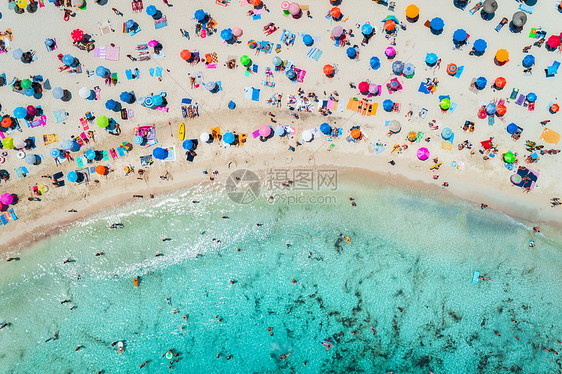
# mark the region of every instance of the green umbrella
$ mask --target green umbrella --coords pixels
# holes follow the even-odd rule
[[[247,55],[243,55],[242,57],[241,55],[240,62],[243,64],[241,65],[248,66],[250,64],[251,60]]]
[[[109,121],[107,117],[105,116],[101,116],[97,118],[97,122],[98,126],[102,128],[106,128],[109,124]]]
[[[21,86],[23,89],[27,89],[31,87],[32,85],[32,84],[31,80],[27,79],[25,79],[21,81]]]
[[[7,137],[2,141],[3,147],[5,147],[7,149],[13,149],[14,147],[14,142],[13,138],[9,137]]]
[[[515,156],[512,152],[509,152],[505,153],[503,158],[506,163],[513,163],[515,160]]]
[[[450,99],[446,98],[445,98],[441,100],[440,105],[441,109],[444,110],[448,110],[450,107],[451,103]]]

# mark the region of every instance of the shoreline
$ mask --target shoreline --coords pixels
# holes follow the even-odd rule
[[[547,231],[549,237],[562,240],[562,235],[556,235],[562,226],[561,214],[555,211],[547,215],[538,208],[534,206],[534,202],[520,201],[514,206],[514,202],[501,196],[498,190],[488,191],[483,189],[472,190],[476,185],[467,183],[463,178],[448,178],[456,188],[449,188],[445,191],[437,184],[428,182],[418,173],[406,174],[404,168],[396,167],[385,170],[382,164],[372,164],[370,168],[359,165],[350,165],[346,159],[345,166],[337,162],[319,162],[315,159],[313,163],[305,158],[301,158],[297,163],[292,162],[291,168],[336,168],[339,180],[349,184],[357,183],[364,187],[393,186],[404,189],[410,193],[422,193],[433,199],[444,202],[460,199],[466,202],[477,205],[485,201],[491,210],[497,211],[530,227],[534,225],[543,225],[552,229]],[[2,234],[2,242],[0,246],[0,253],[5,254],[14,252],[20,253],[28,247],[57,234],[74,223],[104,212],[123,206],[132,201],[132,194],[140,194],[150,201],[150,194],[160,195],[199,185],[224,182],[224,175],[232,171],[227,167],[215,167],[220,172],[216,181],[211,182],[201,170],[210,168],[201,167],[174,174],[172,180],[156,185],[137,183],[125,190],[117,193],[116,188],[110,185],[99,188],[93,193],[88,193],[84,200],[73,204],[68,203],[49,214],[49,224],[42,224],[43,219],[38,218],[26,221],[26,231],[11,230],[8,235]],[[268,165],[262,162],[257,169],[248,164],[248,168],[263,178],[267,170],[280,165]],[[81,208],[77,213],[69,213],[70,205]],[[541,220],[532,219],[541,215]],[[105,197],[110,193],[114,194],[109,198]],[[21,223],[19,220],[9,224]]]

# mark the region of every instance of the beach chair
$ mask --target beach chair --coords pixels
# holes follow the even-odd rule
[[[113,159],[117,158],[117,154],[114,148],[111,148],[109,151],[110,154],[112,158]]]
[[[100,33],[102,35],[108,34],[112,32],[111,24],[109,20],[103,20],[105,21],[98,22]]]
[[[560,66],[560,62],[558,61],[554,61],[553,64],[545,69],[546,77],[552,77],[556,75]]]
[[[505,16],[501,21],[496,27],[495,29],[498,33],[502,28],[508,21],[508,20]]]

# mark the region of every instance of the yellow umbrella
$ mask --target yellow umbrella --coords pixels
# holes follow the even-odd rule
[[[6,137],[2,142],[4,148],[9,149],[14,149],[14,142],[13,138],[9,137]]]
[[[509,53],[508,51],[504,49],[501,49],[497,51],[496,56],[496,60],[501,63],[506,62],[509,58]]]
[[[406,8],[406,17],[410,19],[414,19],[418,17],[419,15],[419,9],[416,5],[412,4]]]
[[[25,8],[27,4],[27,0],[17,0],[16,3],[16,4],[19,8],[23,9]]]

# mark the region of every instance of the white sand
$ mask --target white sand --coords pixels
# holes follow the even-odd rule
[[[144,2],[144,8],[154,3],[167,17],[169,26],[155,31],[152,19],[145,13],[133,14],[128,1],[99,6],[92,2],[68,22],[62,20],[62,11],[49,4],[32,14],[17,15],[2,3],[0,29],[12,28],[14,36],[7,54],[0,54],[0,65],[9,82],[13,76],[23,79],[33,74],[41,74],[53,86],[70,90],[74,98],[68,103],[54,99],[47,89],[41,101],[19,95],[6,86],[0,88],[2,110],[10,115],[16,106],[41,105],[49,119],[46,127],[24,128],[18,137],[35,136],[38,148],[30,152],[46,155],[41,166],[26,165],[31,173],[24,179],[17,179],[14,168],[25,164],[10,150],[7,162],[0,167],[12,173],[11,181],[0,184],[0,191],[20,194],[21,202],[13,208],[20,219],[0,228],[0,249],[11,249],[24,238],[33,239],[79,217],[129,201],[133,194],[159,193],[203,180],[202,170],[220,169],[220,181],[229,173],[228,164],[260,170],[273,166],[326,165],[360,168],[401,176],[437,186],[446,181],[450,183],[449,189],[434,188],[436,193],[451,193],[476,203],[487,202],[491,207],[534,222],[560,223],[562,209],[549,208],[549,198],[561,195],[560,155],[543,155],[538,163],[526,166],[541,173],[536,189],[528,194],[510,184],[508,171],[498,157],[507,150],[518,152],[520,163],[525,165],[525,139],[533,140],[549,149],[558,147],[538,140],[543,128],[539,122],[550,118],[549,127],[561,133],[559,115],[548,114],[547,103],[560,99],[559,78],[545,78],[543,70],[554,59],[561,60],[560,54],[533,47],[530,52],[536,59],[533,76],[524,76],[521,62],[524,56],[521,49],[535,41],[527,37],[531,27],[541,26],[551,34],[558,34],[559,16],[551,2],[539,2],[521,33],[512,34],[507,24],[498,34],[494,29],[503,16],[510,19],[518,4],[514,2],[501,2],[493,21],[483,21],[478,13],[472,16],[454,7],[451,1],[415,2],[421,9],[419,21],[398,32],[396,60],[413,63],[417,69],[413,79],[398,78],[405,89],[390,96],[384,87],[382,96],[370,99],[380,104],[376,116],[365,117],[348,110],[324,118],[317,112],[309,114],[299,113],[299,121],[289,116],[285,99],[288,94],[296,94],[299,87],[324,99],[323,91],[329,93],[336,90],[345,102],[360,92],[349,88],[348,83],[365,80],[384,85],[391,77],[391,61],[384,59],[384,50],[389,44],[380,31],[383,17],[392,13],[382,6],[367,0],[344,0],[340,8],[349,21],[336,23],[323,18],[331,7],[328,1],[308,1],[313,18],[294,19],[283,16],[277,1],[265,1],[271,12],[264,12],[260,21],[252,21],[246,14],[250,6],[241,6],[234,0],[227,9],[208,1],[170,1],[174,6],[169,8],[156,0]],[[138,156],[149,154],[153,148],[136,147],[127,156],[109,162],[115,172],[95,183],[52,188],[39,202],[28,202],[32,185],[49,182],[40,176],[61,170],[66,173],[77,168],[75,161],[56,168],[49,154],[52,145],[42,146],[40,134],[57,133],[60,141],[83,132],[79,120],[88,111],[118,119],[123,135],[116,137],[93,125],[97,141],[84,147],[74,158],[87,149],[106,150],[133,139],[133,126],[158,123],[158,139],[161,145],[176,145],[178,153],[176,162],[154,162],[141,182],[134,174],[124,178],[124,165],[140,166]],[[179,121],[186,123],[188,138],[198,138],[201,133],[215,126],[249,135],[244,147],[225,148],[216,142],[210,145],[200,144],[194,164],[185,162],[177,134]],[[146,109],[138,104],[123,105],[135,111],[134,119],[122,120],[105,109],[106,99],[118,100],[121,91],[133,91],[139,96],[167,91],[169,113]],[[509,101],[504,121],[491,126],[477,118],[478,103],[508,97],[515,86],[523,93],[535,92],[538,97],[534,113]],[[278,44],[283,29],[322,37],[314,46],[325,52],[318,62],[306,57],[307,50],[298,34],[294,46],[283,46],[281,53],[255,55],[247,46],[248,39],[268,40]],[[339,24],[355,33],[352,44],[360,44],[362,37],[355,25],[370,21],[379,31],[366,47],[360,47],[360,60],[347,59],[344,48],[337,48],[329,37],[331,28]],[[70,32],[77,27],[92,35],[98,47],[114,43],[121,48],[121,60],[116,62],[99,59],[72,46]],[[265,69],[276,55],[308,71],[303,84],[291,83],[282,72],[274,74],[275,89],[261,86]],[[330,151],[324,139],[316,139],[291,153],[287,148],[295,144],[303,130],[319,126],[323,121],[344,128],[344,137],[335,140]],[[269,124],[269,110],[276,114],[278,123],[295,127],[297,135],[282,139],[275,137],[263,143],[250,135],[263,124]],[[470,35],[469,43],[483,37],[489,44],[483,57],[469,56],[470,45],[453,51],[452,34],[458,28],[464,28]],[[210,13],[218,22],[218,33],[204,39],[195,36],[193,14],[199,7]],[[161,41],[166,58],[132,62],[125,55],[136,55],[135,46],[153,39]],[[217,52],[219,59],[216,69],[206,69],[203,63],[192,66],[179,59],[181,49],[198,50],[201,54]],[[246,53],[259,67],[259,73],[246,78],[242,66],[230,71],[223,66],[228,56],[240,56]],[[203,88],[190,89],[187,73],[202,71],[206,80],[222,81],[223,91],[213,94]],[[58,53],[68,53],[78,58],[83,66],[83,74],[73,75],[59,71]],[[118,86],[105,86],[102,78],[89,79],[85,72],[101,65],[119,74]],[[417,161],[416,150],[425,145],[442,163],[437,181],[432,178],[431,161]],[[181,120],[180,99],[189,96],[200,105],[200,118]],[[239,26],[245,31],[240,44],[228,45],[218,35],[223,28]],[[491,136],[499,146],[500,154],[494,159],[483,161],[479,142]],[[13,59],[10,53],[17,48],[37,50],[38,60],[28,65]],[[424,95],[416,91],[421,81],[436,76],[440,85],[434,95]],[[79,97],[78,89],[100,85],[102,100],[90,102]],[[451,127],[455,133],[453,151],[442,150],[440,132],[443,127]],[[437,16],[445,19],[445,31],[436,37],[422,23]],[[349,129],[358,124],[369,138],[356,144],[344,141]],[[454,113],[442,113],[438,105],[438,95],[449,95],[458,106]],[[404,118],[410,103],[429,109],[425,120]],[[143,30],[133,37],[122,33],[122,22],[133,18]],[[485,76],[490,84],[476,95],[468,89],[471,80],[479,76]],[[525,129],[520,141],[514,142],[504,128],[512,121]],[[435,52],[442,60],[440,71],[427,67],[424,62],[426,52]],[[404,139],[410,131],[423,131],[432,141],[411,144]],[[510,51],[510,61],[504,66],[496,66],[492,59],[500,47]],[[384,122],[395,118],[402,123],[402,131],[389,139]],[[246,101],[243,90],[247,85],[262,89],[260,102]],[[465,66],[461,79],[446,75],[446,65],[452,62]],[[401,113],[385,113],[381,102],[388,98],[402,105]],[[272,93],[284,93],[284,104],[280,110],[265,103]],[[109,19],[116,32],[99,36],[98,21]],[[499,76],[506,77],[508,84],[502,91],[493,92],[490,85]],[[337,65],[338,73],[332,80],[323,75],[322,67],[328,63]],[[56,124],[53,114],[55,109],[64,109],[70,114],[64,124]],[[124,70],[137,67],[141,70],[141,80],[127,81]],[[387,151],[379,155],[373,153],[368,144],[379,140],[387,145]],[[59,49],[48,53],[43,43],[47,37],[56,37]],[[263,34],[262,26],[273,21],[280,29],[269,37]],[[468,150],[457,151],[456,145],[465,140],[472,142],[475,154],[471,156]],[[164,67],[162,82],[148,75],[148,68]],[[379,56],[382,66],[377,72],[369,69],[370,56]],[[404,23],[406,2],[397,4],[394,14]],[[410,145],[401,155],[390,154],[393,143]],[[461,131],[466,119],[477,123],[473,134]],[[168,169],[174,177],[174,181],[162,181],[159,177]],[[427,123],[435,118],[440,130],[431,132]],[[449,167],[451,161],[464,162],[463,171]],[[181,37],[179,27],[190,32],[191,41]],[[237,103],[236,111],[225,109],[229,99]],[[113,13],[112,5],[126,14],[122,18]],[[387,164],[390,159],[397,161],[395,168]],[[79,214],[65,213],[69,209],[77,209]],[[167,122],[172,122],[173,138]]]

